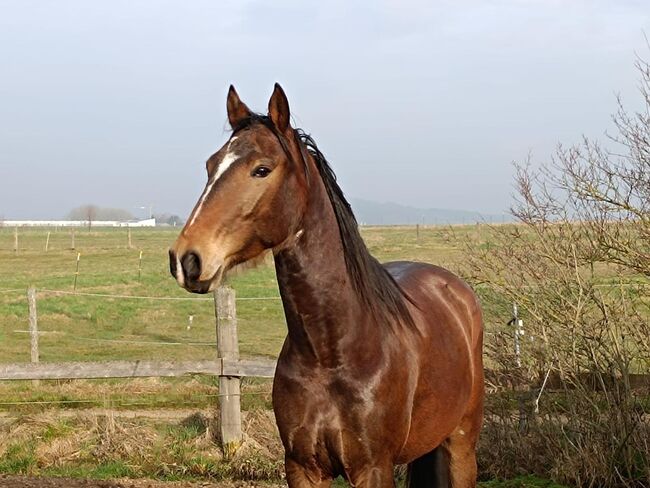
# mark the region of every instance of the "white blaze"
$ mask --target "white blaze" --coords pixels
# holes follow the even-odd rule
[[[222,160],[213,176],[209,180],[199,200],[199,202],[189,222],[188,227],[192,225],[198,216],[206,199],[217,181],[238,158],[238,155],[233,151],[229,150],[231,144],[238,137],[232,137],[227,148],[228,151]]]

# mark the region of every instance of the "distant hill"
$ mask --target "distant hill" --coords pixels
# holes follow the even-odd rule
[[[434,208],[422,209],[389,202],[383,203],[352,198],[350,202],[358,222],[363,225],[388,225],[411,224],[457,224],[481,222],[490,222],[494,223],[511,220],[510,215],[483,214],[479,212],[453,209],[440,209]]]

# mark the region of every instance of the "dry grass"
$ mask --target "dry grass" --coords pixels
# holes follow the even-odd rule
[[[89,433],[76,431],[59,438],[55,438],[49,442],[42,442],[36,447],[35,454],[37,461],[37,465],[41,468],[46,468],[52,466],[60,467],[74,462],[80,459],[84,447],[90,438]]]
[[[78,412],[63,417],[54,412],[25,416],[4,423],[0,432],[9,445],[21,444],[33,450],[31,462],[12,472],[21,474],[42,475],[57,473],[82,473],[86,476],[95,476],[115,478],[127,476],[165,479],[247,481],[258,487],[258,482],[279,482],[284,479],[283,452],[272,411],[258,409],[243,414],[244,442],[234,457],[226,460],[215,438],[218,427],[218,412],[209,410],[190,412],[182,417],[148,417],[130,418],[108,408],[103,411]],[[533,436],[521,436],[502,418],[499,422],[491,422],[483,435],[480,454],[483,477],[511,477],[524,474],[516,468],[524,463],[545,461],[537,458],[547,453],[534,444],[541,440]],[[507,485],[512,487],[549,486],[533,479]],[[513,458],[495,459],[496,453],[500,456],[512,452]],[[505,464],[513,467],[510,471],[498,470]]]
[[[244,434],[244,443],[245,449],[244,453],[254,451],[255,453],[273,460],[282,459],[284,455],[284,451],[280,439],[273,412],[269,410],[263,410],[259,409],[243,413],[242,426]]]
[[[181,419],[171,421],[165,418],[130,418],[122,416],[109,409],[102,411],[77,412],[74,416],[60,416],[54,411],[25,416],[10,420],[5,419],[0,427],[0,453],[8,462],[12,456],[29,457],[29,462],[14,472],[25,474],[47,473],[55,469],[79,469],[87,465],[123,466],[128,468],[130,473],[140,476],[171,478],[179,477],[245,480],[280,480],[283,475],[282,450],[272,412],[260,410],[244,413],[245,442],[232,459],[225,459],[214,436],[218,430],[215,411],[193,412]]]
[[[150,446],[155,444],[159,439],[158,433],[150,426],[145,425],[142,421],[126,419],[116,419],[112,411],[107,410],[105,414],[100,416],[92,416],[88,426],[90,435],[92,439],[92,446],[90,450],[92,457],[100,461],[119,460],[128,462],[137,461],[143,462],[148,459]]]

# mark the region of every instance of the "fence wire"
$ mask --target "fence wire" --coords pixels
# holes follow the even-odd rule
[[[79,399],[43,400],[26,400],[6,402],[0,402],[0,407],[5,406],[34,405],[51,405],[74,404],[99,404],[103,405],[108,404],[112,407],[118,406],[144,406],[159,407],[167,402],[121,402],[113,397],[103,397],[101,398]],[[251,397],[270,396],[272,391],[267,391],[245,392],[226,394],[219,394],[221,393],[198,395],[191,395],[198,400],[206,400],[230,397]],[[173,405],[194,405],[199,402],[185,401],[180,401],[174,398]],[[32,380],[22,380],[26,382]]]
[[[131,299],[140,300],[158,300],[181,301],[212,301],[215,299],[211,297],[200,297],[196,298],[192,297],[168,297],[154,296],[132,295],[111,294],[69,291],[63,290],[40,289],[36,290],[41,293],[61,295],[84,296],[92,297],[109,298]],[[241,301],[268,300],[280,300],[281,296],[270,296],[268,297],[236,297],[236,300]]]

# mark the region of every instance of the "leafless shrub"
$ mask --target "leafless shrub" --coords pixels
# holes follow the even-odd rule
[[[482,451],[484,473],[503,477],[525,471],[548,475],[579,486],[648,486],[650,479],[648,391],[635,385],[635,374],[650,372],[650,64],[638,60],[644,110],[629,114],[619,100],[619,110],[613,117],[617,132],[608,138],[607,147],[587,139],[570,148],[559,147],[551,163],[534,170],[530,162],[517,166],[516,181],[517,199],[512,211],[519,225],[491,227],[487,245],[468,242],[467,278],[480,288],[487,307],[488,338],[486,346],[487,363],[496,371],[492,386],[498,394],[489,402]],[[507,314],[504,304],[517,302],[526,323],[521,368],[515,367],[512,344],[512,329],[498,324]],[[555,384],[542,397],[541,415],[533,416],[534,402],[548,370]],[[508,401],[508,390],[525,399],[529,422],[521,424],[516,402]],[[497,401],[500,393],[506,400]]]

